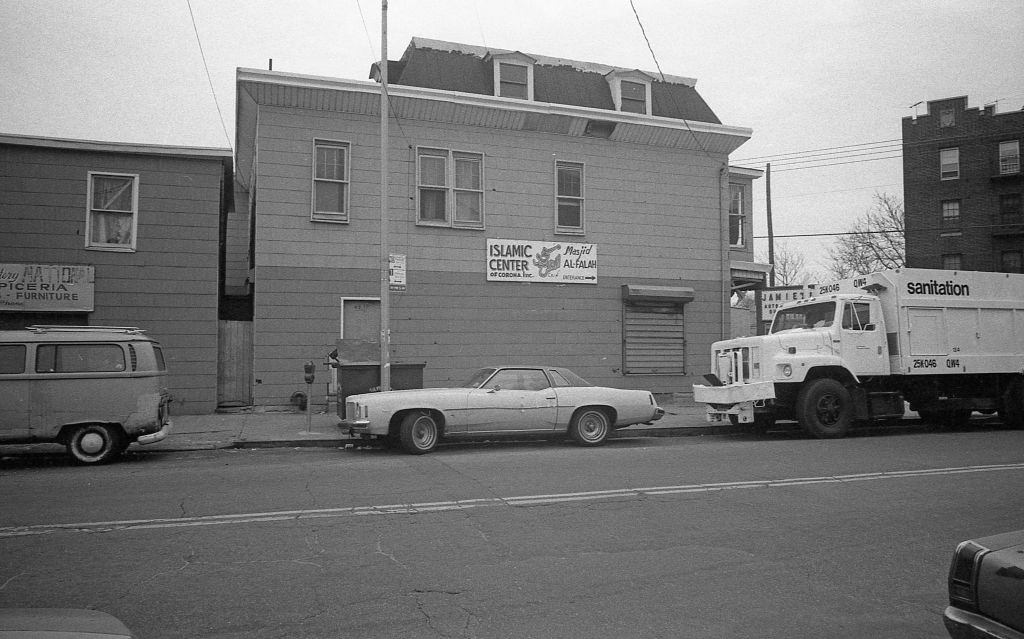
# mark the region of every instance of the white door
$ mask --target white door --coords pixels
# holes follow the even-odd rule
[[[841,355],[854,374],[860,376],[885,374],[889,369],[887,341],[880,322],[881,316],[878,306],[873,302],[849,301],[844,303],[841,328]]]

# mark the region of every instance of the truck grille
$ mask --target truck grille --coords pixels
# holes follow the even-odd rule
[[[758,349],[753,347],[741,347],[718,350],[715,351],[714,371],[723,384],[746,383],[760,378],[760,363],[758,357]]]

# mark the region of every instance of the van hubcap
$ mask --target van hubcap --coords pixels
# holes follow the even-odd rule
[[[89,454],[95,454],[101,451],[104,445],[104,439],[101,434],[90,432],[83,436],[80,441],[80,448],[85,452]]]

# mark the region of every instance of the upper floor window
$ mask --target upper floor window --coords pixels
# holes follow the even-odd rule
[[[1022,213],[1021,204],[1021,193],[1000,194],[1000,214],[1004,221],[1019,221]]]
[[[960,216],[960,200],[946,200],[941,202],[941,212],[942,216],[941,220],[943,227],[955,226],[959,226],[961,221]]]
[[[652,114],[651,101],[651,85],[652,77],[640,71],[613,71],[606,76],[612,95],[614,105],[617,110],[621,111],[648,115]]]
[[[959,157],[959,148],[940,149],[940,179],[958,179],[960,174]]]
[[[350,147],[347,143],[315,140],[314,145],[313,199],[312,221],[348,222],[349,167],[348,156]]]
[[[745,195],[744,185],[730,184],[729,236],[729,244],[733,247],[744,247]]]
[[[957,253],[955,254],[944,254],[941,256],[942,264],[942,269],[947,270],[962,270],[962,254]]]
[[[420,148],[418,152],[417,184],[418,198],[418,223],[469,228],[483,228],[483,154],[438,149]]]
[[[123,174],[88,172],[88,207],[86,225],[86,247],[123,251],[134,251],[136,247],[138,208],[138,192],[139,176],[134,174]]]
[[[557,184],[556,207],[556,232],[567,233],[584,233],[584,194],[583,187],[584,165],[579,163],[557,161],[556,166],[556,180]]]
[[[488,59],[493,62],[494,94],[496,96],[528,100],[534,100],[534,69],[535,59],[519,52],[506,52],[508,53],[489,54]]]
[[[1019,140],[1000,142],[999,147],[999,170],[1000,174],[1014,174],[1020,172],[1020,161]]]
[[[1009,273],[1020,273],[1024,272],[1024,254],[1019,250],[1001,251],[1001,267],[999,271]]]

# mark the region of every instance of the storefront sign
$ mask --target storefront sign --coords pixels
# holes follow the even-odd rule
[[[487,239],[487,281],[500,281],[597,284],[597,253],[595,244],[579,244],[560,242]]]
[[[788,286],[762,289],[760,292],[761,314],[762,321],[770,323],[776,312],[782,305],[813,296],[815,292],[815,285],[810,284],[803,286]]]
[[[94,311],[94,267],[79,265],[60,265],[0,263],[0,311],[36,312],[43,311]]]
[[[389,291],[402,292],[406,290],[406,254],[389,254]]]

